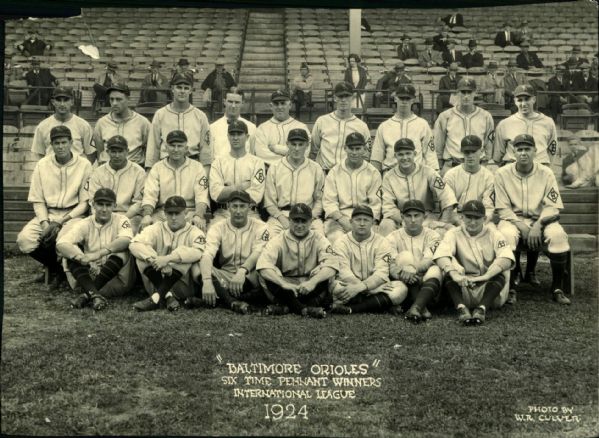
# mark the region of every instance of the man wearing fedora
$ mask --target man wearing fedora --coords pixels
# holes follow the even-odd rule
[[[518,85],[526,83],[524,77],[516,72],[517,65],[515,60],[510,59],[508,62],[506,71],[503,78],[504,100],[506,109],[510,109],[514,114],[517,110],[517,109],[514,103],[514,91]]]
[[[25,104],[36,105],[48,105],[49,103],[52,88],[57,86],[59,82],[57,78],[46,68],[40,68],[40,61],[34,57],[31,61],[31,69],[25,74],[24,78],[30,91]]]
[[[388,100],[390,90],[394,90],[399,84],[411,84],[413,79],[405,73],[405,64],[401,61],[399,61],[392,70],[386,72],[379,80],[376,85],[376,92],[373,100],[374,104],[373,107],[379,107],[384,102]]]
[[[93,87],[95,94],[93,102],[93,107],[95,111],[99,111],[100,108],[109,106],[107,90],[114,84],[120,84],[124,83],[123,79],[118,75],[117,70],[118,67],[115,61],[109,61],[106,65],[105,72],[99,75],[94,84]]]
[[[425,43],[425,49],[419,53],[418,58],[419,63],[421,67],[429,68],[431,67],[440,66],[443,62],[441,53],[433,48],[433,38],[426,38]]]
[[[461,66],[463,56],[461,51],[456,49],[456,39],[449,39],[447,43],[448,43],[447,48],[442,54],[443,60],[443,66],[447,67],[454,63]]]
[[[444,110],[451,107],[456,95],[454,90],[457,90],[458,84],[462,77],[458,73],[458,63],[451,63],[448,68],[447,74],[441,77],[438,89],[443,92],[440,92],[437,97],[437,112],[440,113]]]
[[[295,105],[295,117],[299,119],[301,107],[312,105],[313,78],[311,74],[307,62],[302,62],[300,66],[300,73],[293,78],[292,94],[291,98]]]
[[[224,60],[220,59],[215,62],[215,69],[211,72],[208,75],[201,84],[200,88],[205,91],[209,89],[211,90],[211,101],[213,104],[213,110],[217,112],[222,112],[223,99],[227,91],[232,87],[237,85],[237,84],[231,73],[225,70],[225,64]]]
[[[468,47],[469,51],[462,56],[462,67],[469,69],[473,67],[484,67],[484,59],[483,54],[477,51],[477,44],[475,40],[471,39],[468,43]]]
[[[160,72],[161,63],[155,60],[153,60],[149,67],[150,73],[144,77],[141,86],[139,104],[143,104],[150,103],[158,105],[165,105],[169,100],[169,87],[168,78]]]
[[[530,68],[543,68],[544,66],[542,62],[538,57],[538,55],[534,52],[530,52],[529,49],[530,45],[528,41],[523,41],[520,45],[521,51],[516,58],[516,63],[519,68],[526,70]]]
[[[490,61],[487,66],[487,74],[480,79],[480,91],[483,97],[484,102],[491,103],[497,103],[501,104],[504,103],[503,88],[503,82],[497,74],[498,64],[494,61]]]
[[[411,41],[411,37],[405,34],[403,34],[401,38],[401,42],[397,49],[397,56],[400,60],[413,59],[418,59],[418,53],[415,44]]]
[[[515,45],[516,33],[512,29],[511,23],[506,21],[503,25],[503,29],[496,34],[494,42],[497,46],[504,48],[507,46]]]
[[[563,65],[559,64],[554,68],[554,75],[548,79],[547,88],[549,92],[562,92],[570,90],[569,84],[566,82],[564,72],[565,74],[566,69]],[[551,117],[555,120],[557,120],[558,115],[562,113],[562,105],[567,104],[568,102],[568,96],[564,94],[550,94],[549,99],[549,108]]]

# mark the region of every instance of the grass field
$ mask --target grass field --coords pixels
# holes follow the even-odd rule
[[[42,287],[22,283],[38,267],[26,257],[11,257],[5,261],[1,380],[1,433],[6,434],[47,435],[185,435],[350,436],[354,437],[419,436],[485,437],[489,436],[588,437],[599,434],[598,379],[597,259],[577,257],[577,290],[571,307],[563,308],[551,302],[547,293],[522,290],[517,305],[491,314],[486,325],[476,328],[460,327],[448,309],[426,324],[415,326],[393,315],[360,315],[313,320],[291,316],[275,317],[241,316],[222,309],[138,314],[130,306],[141,294],[114,301],[105,312],[70,310],[67,305],[71,292],[49,293]],[[233,398],[233,388],[262,388],[266,386],[223,385],[223,376],[230,376],[227,362],[298,363],[302,368],[302,376],[308,376],[312,364],[368,364],[367,378],[380,379],[380,387],[355,388],[354,400]],[[267,420],[265,404],[295,405],[295,418],[273,420],[279,408],[274,407]],[[538,268],[540,278],[549,279],[549,265],[541,261]],[[314,397],[318,388],[307,388]]]

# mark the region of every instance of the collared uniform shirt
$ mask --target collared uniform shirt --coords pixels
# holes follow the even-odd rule
[[[422,232],[416,236],[412,236],[407,233],[403,227],[394,231],[387,236],[387,240],[391,247],[393,256],[393,260],[400,252],[407,251],[413,255],[414,260],[433,259],[433,252],[439,244],[441,238],[437,232],[427,227],[423,227]]]
[[[305,124],[291,117],[281,123],[273,117],[258,126],[255,133],[254,146],[254,154],[268,165],[270,165],[283,157],[271,151],[268,147],[270,145],[282,145],[286,147],[288,134],[291,129],[302,129],[309,133],[311,133]],[[306,155],[307,157],[309,152],[307,149]]]
[[[230,146],[228,138],[228,124],[226,116],[224,116],[210,124],[210,143],[213,159],[223,156],[227,156],[230,150]],[[254,140],[256,127],[254,123],[242,117],[237,118],[248,126],[248,138],[246,144],[246,150],[248,153],[252,150],[251,146]]]
[[[318,217],[322,211],[322,200],[325,177],[322,168],[312,160],[306,159],[299,167],[294,168],[285,157],[270,166],[266,179],[266,183],[264,199],[264,205],[270,216],[277,218],[281,213],[281,208],[288,207],[298,203],[304,203],[311,207],[313,213],[313,217]]]
[[[486,209],[487,215],[493,215],[495,194],[494,191],[494,177],[490,170],[481,166],[479,170],[475,173],[471,173],[465,170],[464,164],[452,168],[447,171],[443,178],[448,187],[453,191],[458,203],[458,211],[461,211],[462,206],[469,200],[478,200],[482,202]]]
[[[152,126],[147,118],[133,111],[131,115],[128,119],[122,121],[118,121],[113,118],[112,113],[107,114],[98,120],[94,128],[94,134],[102,139],[104,143],[104,151],[99,161],[108,161],[108,156],[106,149],[106,144],[109,139],[116,135],[122,136],[127,140],[128,148],[128,160],[143,166],[145,161],[146,147]]]
[[[116,204],[115,212],[119,212],[126,213],[133,204],[139,204],[141,207],[142,194],[146,177],[146,173],[142,167],[135,163],[129,161],[123,169],[115,170],[107,162],[93,170],[89,181],[89,185],[88,189],[90,202],[92,202],[95,192],[101,188],[108,188],[114,191],[116,195]]]
[[[250,196],[256,205],[263,200],[266,176],[264,162],[250,153],[236,159],[229,154],[216,158],[211,167],[209,179],[209,189],[211,198],[216,202],[222,191],[226,186],[231,186],[245,182],[250,182],[250,187],[245,190]]]
[[[162,256],[166,255],[175,254],[179,255],[182,264],[194,263],[200,260],[204,250],[206,241],[204,233],[198,228],[188,223],[181,229],[174,232],[169,227],[167,222],[160,221],[144,228],[141,232],[134,237],[129,247],[130,252],[137,258],[142,260],[146,260],[150,257]]]
[[[71,149],[73,153],[79,155],[88,154],[92,154],[96,152],[96,148],[92,145],[93,131],[90,125],[87,121],[76,115],[72,114],[71,118],[64,123],[56,119],[55,115],[51,115],[38,124],[34,132],[31,149],[32,152],[41,155],[47,155],[54,152],[51,145],[50,133],[52,129],[57,126],[65,126],[70,129],[72,137],[72,145]]]

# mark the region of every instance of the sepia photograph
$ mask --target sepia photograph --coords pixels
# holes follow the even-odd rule
[[[4,436],[94,436],[463,437],[599,437],[599,188],[598,2],[594,0],[552,1],[406,1],[165,2],[95,2],[7,1],[0,5],[0,25],[3,31],[2,150],[3,238],[1,296],[0,433]]]

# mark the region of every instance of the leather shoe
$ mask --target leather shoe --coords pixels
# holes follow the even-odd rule
[[[564,292],[560,289],[557,289],[553,291],[553,300],[559,304],[566,305],[572,304],[571,303],[570,299],[565,296]]]
[[[136,302],[133,306],[135,310],[140,311],[150,311],[157,310],[160,306],[159,304],[155,303],[154,302],[151,298],[147,298],[147,299]]]

